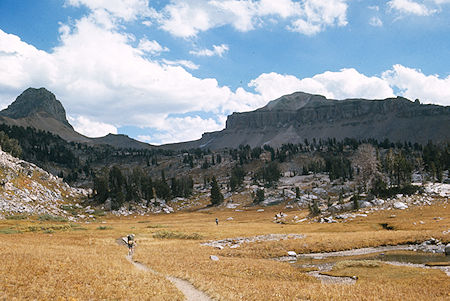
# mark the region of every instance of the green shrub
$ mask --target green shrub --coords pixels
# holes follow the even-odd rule
[[[13,215],[9,216],[4,217],[8,220],[20,220],[27,219],[28,216],[26,215]]]
[[[102,210],[97,209],[97,211],[96,209],[93,213],[93,215],[100,216],[104,216],[107,214]]]
[[[150,225],[145,228],[167,228],[167,226],[159,224],[155,224],[157,225]]]
[[[114,228],[107,226],[99,226],[98,228],[97,226],[97,230],[110,230]]]
[[[63,217],[50,215],[51,214],[42,214],[44,215],[39,215],[38,220],[42,221],[46,221],[63,222],[67,222],[67,219]]]
[[[74,231],[84,231],[89,229],[82,227],[74,227],[76,228],[71,228],[73,232]]]
[[[17,234],[22,232],[16,229],[8,228],[3,228],[5,229],[0,229],[0,234]]]
[[[27,228],[29,232],[36,232],[40,229],[36,226],[28,226],[28,228]]]
[[[61,209],[66,211],[72,215],[77,215],[77,211],[73,206],[69,205],[61,205]]]
[[[201,235],[197,233],[187,234],[179,232],[175,232],[163,230],[164,231],[159,231],[153,234],[154,239],[155,238],[164,239],[180,239],[191,240],[195,240],[204,239]]]
[[[71,224],[69,225],[71,229],[71,230],[76,231],[85,230],[89,230],[86,228],[81,227],[81,225],[73,223],[69,223]]]

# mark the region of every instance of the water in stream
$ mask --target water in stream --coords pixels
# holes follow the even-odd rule
[[[436,262],[444,263],[448,263],[450,266],[450,256],[446,256],[443,254],[430,253],[414,251],[409,251],[405,250],[403,251],[390,251],[367,254],[358,255],[350,256],[336,256],[328,257],[321,259],[316,258],[312,257],[302,257],[300,254],[298,258],[291,258],[290,262],[296,265],[319,265],[327,263],[328,264],[334,264],[337,262],[345,260],[375,260],[389,262],[395,262],[415,264],[424,264]]]
[[[440,267],[433,267],[443,271],[449,275],[450,265],[450,256],[445,256],[444,254],[440,254],[421,252],[406,250],[395,250],[389,251],[349,256],[333,256],[320,259],[312,257],[300,256],[294,260],[289,260],[295,267],[302,268],[314,268],[319,270],[317,271],[312,271],[307,273],[326,283],[347,283],[351,284],[357,281],[349,277],[335,277],[322,275],[321,272],[328,271],[338,262],[346,260],[366,260],[383,261],[390,264],[401,265],[408,265],[426,268],[426,264],[435,263],[439,263]]]
[[[357,259],[386,261],[391,262],[396,262],[418,264],[425,264],[435,262],[441,262],[439,263],[447,262],[450,266],[450,256],[446,256],[443,254],[438,254],[421,252],[407,251],[399,252],[393,251],[388,252],[372,254],[368,254],[363,256],[357,256],[362,258]],[[351,257],[345,257],[345,259],[353,260]]]

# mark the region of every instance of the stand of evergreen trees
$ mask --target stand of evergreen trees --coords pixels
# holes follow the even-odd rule
[[[0,145],[3,151],[4,151],[10,154],[15,157],[21,157],[22,153],[22,149],[19,144],[18,140],[9,138],[9,137],[5,132],[1,131],[0,132]]]
[[[174,177],[171,180],[171,185],[168,184],[165,178],[164,172],[161,173],[161,178],[154,180],[143,172],[141,168],[137,167],[133,169],[132,173],[126,176],[118,166],[114,166],[110,169],[104,168],[101,173],[94,178],[94,199],[99,203],[105,203],[107,199],[111,199],[111,209],[115,210],[119,208],[126,202],[143,202],[148,206],[151,199],[158,198],[166,200],[176,197],[188,197],[192,195],[193,189],[193,181],[191,177],[182,177],[178,178]]]

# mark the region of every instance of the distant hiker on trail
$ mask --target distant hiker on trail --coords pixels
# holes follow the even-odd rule
[[[218,218],[216,218],[215,221],[215,222],[218,227],[219,222]]]
[[[131,256],[133,255],[135,246],[136,246],[135,237],[135,235],[133,234],[129,234],[127,237],[127,245],[129,250],[128,255]]]

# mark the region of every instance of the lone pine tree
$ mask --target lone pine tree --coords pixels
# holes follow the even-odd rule
[[[215,177],[213,177],[211,183],[211,202],[213,205],[217,205],[222,203],[224,199],[224,198],[220,190],[219,186]]]

